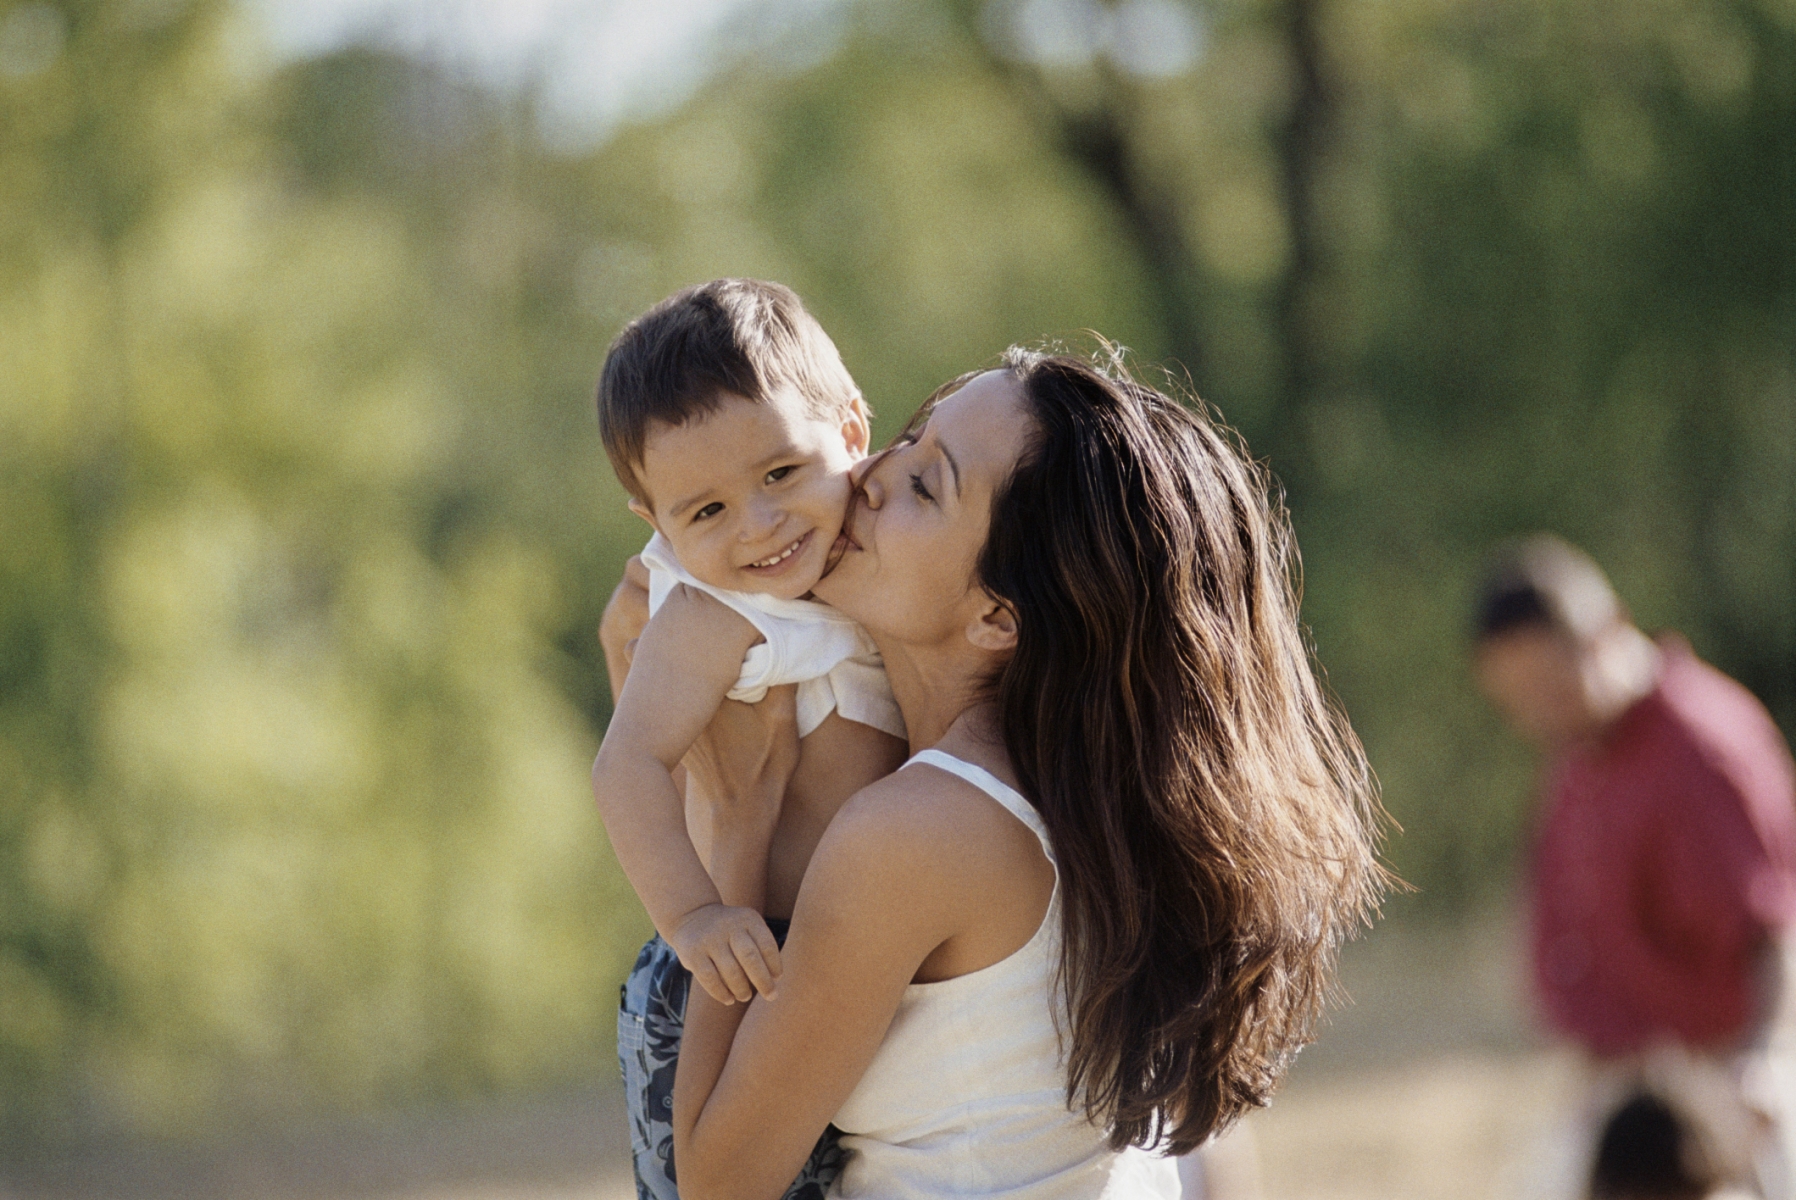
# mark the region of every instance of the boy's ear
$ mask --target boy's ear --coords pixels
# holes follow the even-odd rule
[[[652,511],[643,503],[635,497],[629,497],[628,502],[628,507],[630,511],[651,525],[657,533],[660,532]]]
[[[985,602],[967,626],[966,637],[977,648],[994,653],[1003,653],[1014,649],[1017,641],[1017,620],[1014,611],[1005,603],[992,597],[988,593],[984,595]]]
[[[843,438],[847,448],[856,458],[866,457],[870,448],[870,413],[862,396],[856,395],[846,408],[841,428]]]

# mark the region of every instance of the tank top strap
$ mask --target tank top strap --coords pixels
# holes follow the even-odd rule
[[[1037,811],[1023,795],[983,768],[935,748],[918,751],[904,765],[918,763],[933,766],[956,776],[984,792],[1000,804],[1037,835],[1049,862],[1057,862],[1045,825]]]

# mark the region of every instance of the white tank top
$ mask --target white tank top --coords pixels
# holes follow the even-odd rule
[[[1065,1067],[1054,1017],[1054,980],[1061,938],[1058,865],[1047,914],[1027,944],[1000,962],[949,980],[908,986],[884,1040],[862,1078],[834,1120],[851,1155],[829,1194],[847,1200],[941,1200],[948,1197],[1000,1197],[1013,1200],[1178,1200],[1180,1189],[1174,1162],[1135,1148],[1117,1154],[1106,1147],[1104,1132],[1067,1104]],[[1019,794],[984,769],[931,748],[908,760],[948,771],[988,794],[1037,835],[1051,864],[1056,860],[1037,811]]]

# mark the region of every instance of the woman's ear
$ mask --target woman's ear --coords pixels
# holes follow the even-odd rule
[[[1014,611],[1006,604],[986,594],[984,603],[968,625],[966,635],[969,641],[979,649],[995,653],[1003,653],[1014,649],[1017,641],[1017,620]]]

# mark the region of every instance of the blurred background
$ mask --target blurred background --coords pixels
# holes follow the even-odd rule
[[[1268,1196],[1523,1196],[1541,1161],[1531,1123],[1564,1081],[1521,1001],[1513,907],[1535,763],[1474,694],[1467,665],[1470,593],[1482,554],[1500,536],[1550,527],[1591,550],[1646,629],[1677,629],[1796,731],[1796,0],[0,0],[0,1195],[421,1195],[626,1194],[611,1021],[616,987],[649,925],[611,860],[586,782],[609,702],[593,629],[622,562],[643,540],[598,446],[590,391],[621,322],[678,286],[728,274],[790,283],[831,332],[889,434],[933,386],[1021,341],[1098,331],[1187,376],[1283,481],[1304,555],[1306,620],[1402,827],[1387,856],[1413,888],[1347,957],[1348,1007],[1303,1058],[1283,1098],[1253,1120]]]

